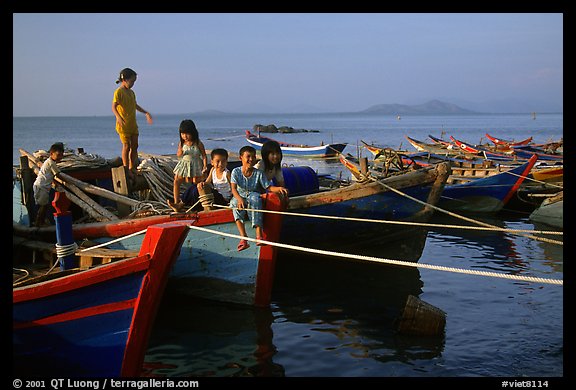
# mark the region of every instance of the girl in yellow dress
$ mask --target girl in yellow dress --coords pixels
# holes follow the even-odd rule
[[[112,105],[112,111],[116,118],[116,129],[122,143],[122,158],[123,164],[128,170],[130,177],[136,173],[136,168],[138,165],[138,128],[136,120],[136,110],[145,114],[148,123],[152,125],[153,121],[151,114],[137,104],[135,94],[132,89],[137,78],[136,72],[129,68],[125,68],[120,73],[119,77],[116,81],[116,84],[121,83],[121,86],[116,89],[114,93]]]

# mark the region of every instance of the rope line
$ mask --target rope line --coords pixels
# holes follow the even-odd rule
[[[460,273],[481,276],[486,276],[523,281],[561,285],[563,285],[563,279],[555,279],[505,274],[494,272],[473,270],[429,264],[412,262],[361,255],[310,248],[264,240],[241,236],[236,234],[226,233],[192,225],[187,225],[189,228],[205,232],[238,239],[242,239],[253,242],[266,244],[272,246],[298,251],[335,257],[382,263],[418,268],[422,268],[440,271]]]
[[[242,210],[291,216],[308,217],[313,218],[339,220],[359,222],[392,224],[427,227],[449,228],[469,230],[492,231],[526,233],[557,235],[563,235],[563,232],[550,231],[544,230],[514,229],[503,228],[495,226],[489,227],[442,224],[419,222],[387,220],[380,220],[360,218],[312,214],[299,213],[295,212],[277,211],[269,210],[245,208]],[[214,204],[211,206],[221,208],[236,209],[233,207],[222,205]]]
[[[143,230],[124,236],[104,243],[80,250],[79,252],[84,252],[102,247],[110,245],[110,244],[118,242],[132,237],[138,235],[146,233],[147,229],[143,229]]]
[[[479,225],[492,228],[498,228],[496,226],[460,215],[441,208],[437,206],[429,204],[402,192],[396,189],[389,186],[381,181],[374,178],[368,176],[367,178],[378,183],[384,187],[396,193],[423,205],[428,206],[439,212],[470,222]],[[510,233],[515,234],[536,240],[560,245],[563,245],[563,242],[546,238],[534,236],[535,235],[527,235],[523,233],[517,233],[513,231],[509,231]]]
[[[563,186],[557,185],[553,183],[543,181],[525,176],[520,175],[509,171],[506,171],[504,172],[514,176],[520,177],[524,177],[525,179],[526,180],[533,181],[537,183],[542,184],[545,186],[549,186],[558,188],[563,189]]]

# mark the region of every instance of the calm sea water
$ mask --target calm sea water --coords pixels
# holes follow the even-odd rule
[[[564,333],[563,287],[559,286],[411,268],[370,264],[282,251],[279,255],[271,309],[255,309],[200,301],[168,291],[163,300],[145,359],[145,374],[151,376],[235,377],[240,376],[336,377],[502,377],[515,379],[564,376]],[[412,117],[366,116],[340,114],[264,115],[247,114],[222,116],[156,115],[154,125],[148,125],[140,118],[140,151],[159,154],[175,154],[180,120],[188,118],[194,119],[206,148],[222,147],[235,152],[245,144],[244,131],[257,123],[320,130],[316,133],[272,135],[277,139],[296,143],[347,142],[346,153],[368,155],[355,145],[362,140],[396,148],[412,149],[403,136],[426,140],[428,134],[450,136],[473,143],[486,142],[485,133],[509,139],[522,139],[533,136],[536,143],[563,137],[563,116],[557,114],[539,115],[535,121],[530,115],[427,116]],[[469,269],[559,279],[563,279],[563,247],[511,234],[434,228],[393,243],[382,244],[376,239],[373,243],[351,248],[353,253]],[[18,164],[18,147],[33,152],[60,140],[72,149],[81,148],[111,159],[119,155],[121,146],[111,117],[87,117],[13,118],[13,163]],[[431,338],[401,335],[396,330],[396,323],[408,295],[414,295],[447,313],[444,336]],[[529,222],[526,213],[505,211],[481,220],[499,226],[518,229],[546,229]],[[285,157],[284,162],[296,165],[308,165],[322,173],[345,173],[336,160],[301,160]],[[452,224],[457,222],[450,217],[436,216],[433,222]]]

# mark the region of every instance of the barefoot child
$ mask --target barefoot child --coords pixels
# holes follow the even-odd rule
[[[138,164],[138,139],[139,133],[136,118],[136,111],[144,113],[149,124],[153,124],[153,119],[150,113],[137,104],[136,99],[136,95],[132,89],[137,79],[137,75],[135,71],[129,68],[125,68],[120,73],[116,83],[117,84],[121,83],[121,86],[115,90],[112,105],[112,111],[116,119],[116,129],[122,143],[122,158],[123,164],[128,170],[129,176],[135,176]]]
[[[178,145],[177,155],[179,160],[173,171],[174,175],[173,194],[175,201],[167,200],[170,207],[176,211],[182,209],[184,205],[180,197],[180,186],[184,181],[191,182],[196,185],[204,179],[204,175],[207,171],[207,157],[203,143],[200,141],[198,132],[193,121],[188,119],[182,121],[179,128],[180,138]]]
[[[216,148],[211,151],[211,163],[212,167],[205,181],[199,183],[195,186],[188,188],[182,196],[182,200],[186,206],[195,205],[199,198],[199,193],[212,193],[214,197],[213,203],[219,205],[228,205],[232,197],[231,186],[231,173],[227,168],[228,158],[228,154],[227,150],[220,148]],[[198,205],[193,210],[202,210],[202,206]]]
[[[56,177],[60,172],[60,171],[56,164],[62,160],[64,151],[64,147],[62,143],[54,143],[49,150],[50,157],[45,161],[40,169],[33,186],[34,198],[36,203],[39,207],[36,218],[35,224],[36,228],[42,226],[45,222],[46,214],[50,199],[50,192],[55,175]]]
[[[239,156],[242,163],[241,167],[234,168],[231,174],[231,189],[233,196],[230,205],[233,209],[234,218],[240,234],[243,237],[247,237],[244,221],[248,215],[252,222],[252,226],[256,229],[256,240],[263,239],[263,218],[262,213],[255,211],[246,212],[245,208],[252,209],[262,209],[262,200],[260,196],[262,191],[266,191],[277,192],[286,195],[287,191],[285,187],[272,186],[269,180],[264,176],[263,172],[254,168],[253,165],[256,159],[256,152],[254,148],[250,146],[243,146],[239,152]],[[249,247],[247,240],[241,239],[236,250],[241,251]]]

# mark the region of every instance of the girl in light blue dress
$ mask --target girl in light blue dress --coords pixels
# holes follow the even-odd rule
[[[173,189],[174,201],[167,200],[170,207],[178,211],[184,206],[180,196],[180,186],[184,181],[196,184],[202,182],[207,171],[207,158],[205,149],[203,143],[200,141],[198,132],[193,121],[188,119],[182,121],[179,128],[180,136],[177,153],[179,160],[173,171],[174,173],[174,184]]]

